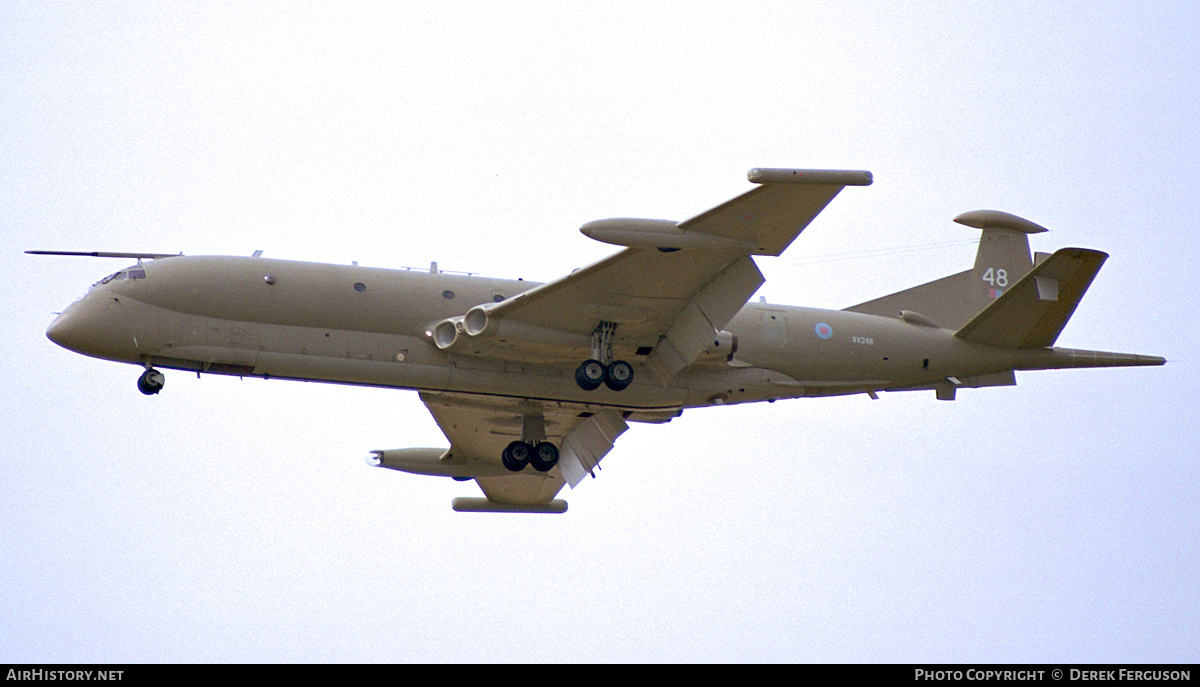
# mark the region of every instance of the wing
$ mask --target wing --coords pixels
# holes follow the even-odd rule
[[[866,186],[872,183],[872,173],[863,171],[767,169],[756,169],[749,171],[748,179],[760,186],[723,204],[679,224],[680,229],[748,243],[754,246],[753,254],[779,256],[845,186]]]
[[[566,483],[575,486],[587,475],[591,473],[627,426],[620,413],[611,409],[594,412],[582,411],[555,403],[462,394],[423,392],[421,398],[452,445],[439,460],[444,474],[474,478],[491,503],[526,506],[549,503]],[[519,440],[534,442],[547,441],[560,448],[558,464],[543,474],[528,466],[519,473],[510,472],[501,464],[501,454],[510,443]]]
[[[498,304],[483,304],[435,326],[437,345],[472,355],[503,357],[538,362],[585,359],[592,333],[607,323],[615,327],[614,353],[629,357],[640,353],[646,365],[663,384],[718,343],[717,335],[764,281],[751,255],[779,255],[844,186],[871,184],[870,172],[752,169],[749,179],[759,186],[717,207],[680,223],[657,220],[603,220],[583,226],[583,234],[627,248],[605,259]]]

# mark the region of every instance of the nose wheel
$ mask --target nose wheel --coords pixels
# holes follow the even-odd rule
[[[162,389],[165,383],[165,377],[159,370],[152,368],[147,368],[139,378],[137,384],[139,391],[146,395],[154,395],[159,393]]]

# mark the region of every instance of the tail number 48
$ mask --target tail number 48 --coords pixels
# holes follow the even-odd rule
[[[1008,277],[1005,269],[1000,269],[988,268],[982,277],[982,280],[994,286],[1005,287],[1008,285]]]

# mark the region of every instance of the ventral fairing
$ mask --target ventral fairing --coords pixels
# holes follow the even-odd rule
[[[845,186],[869,186],[873,176],[863,171],[752,169],[754,189],[688,220],[606,219],[585,224],[580,231],[594,239],[623,247],[609,257],[543,284],[419,270],[390,270],[245,257],[51,251],[30,252],[130,258],[139,262],[102,280],[49,325],[48,338],[71,351],[144,367],[137,386],[145,395],[160,393],[166,380],[160,369],[416,390],[449,440],[450,447],[373,450],[369,462],[380,467],[476,482],[485,496],[453,500],[459,511],[564,512],[567,504],[557,496],[564,485],[577,486],[609,452],[630,423],[666,423],[689,408],[797,398],[923,390],[952,401],[960,389],[1014,385],[1016,370],[1163,365],[1162,357],[1055,347],[1055,342],[1108,255],[1076,247],[1031,256],[1028,237],[1047,230],[1027,220],[997,211],[969,211],[954,220],[982,232],[975,265],[966,271],[838,311],[748,302],[764,281],[755,258],[780,255]]]

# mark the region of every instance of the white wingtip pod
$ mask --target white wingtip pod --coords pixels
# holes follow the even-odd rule
[[[536,513],[557,514],[566,513],[568,505],[566,501],[561,499],[555,499],[543,504],[535,504],[521,505],[494,502],[484,498],[458,497],[452,500],[452,508],[458,512],[484,512],[507,513]]]
[[[815,170],[764,168],[753,168],[748,173],[748,180],[753,183],[760,184],[779,184],[783,183],[796,184],[851,186],[867,186],[873,184],[873,176],[871,172],[862,170]]]

